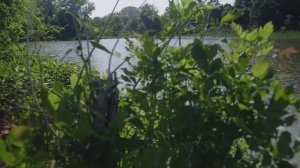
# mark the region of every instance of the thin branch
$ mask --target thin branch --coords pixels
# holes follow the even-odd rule
[[[131,17],[126,24],[122,29],[118,36],[117,40],[114,45],[113,50],[112,48],[111,54],[109,58],[108,71],[108,82],[110,82],[112,74],[111,76],[111,67],[112,57],[115,50],[119,42],[121,37],[125,30],[130,24],[133,20],[133,17]],[[139,8],[143,6],[147,1],[148,0],[144,0],[139,7]]]
[[[30,10],[28,14],[28,16],[26,26],[26,49],[27,47],[26,67],[27,74],[29,77],[30,85],[30,89],[32,93],[34,101],[38,108],[41,109],[40,105],[39,105],[36,93],[34,87],[32,74],[30,60],[30,46],[29,48],[30,42],[30,36],[31,22],[30,22],[32,19],[32,10]],[[33,5],[34,1],[31,2],[31,7],[35,6]]]

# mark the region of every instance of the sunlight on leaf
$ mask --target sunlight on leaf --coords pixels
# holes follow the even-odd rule
[[[238,12],[231,12],[227,13],[222,19],[221,22],[222,26],[223,24],[228,23],[235,20],[240,17],[241,14]]]
[[[263,42],[268,40],[271,35],[272,34],[274,30],[272,22],[270,22],[266,23],[263,27],[260,27],[258,31],[258,35],[263,39]]]
[[[253,68],[253,75],[256,77],[260,78],[264,78],[267,73],[268,70],[270,65],[269,61],[265,59],[264,59],[257,61]]]
[[[61,100],[60,97],[59,97],[55,94],[54,93],[50,93],[48,96],[48,99],[53,109],[56,110],[58,109],[60,100]]]
[[[70,78],[71,86],[73,88],[75,88],[76,83],[78,79],[78,76],[74,74],[72,74]]]
[[[231,27],[238,35],[241,35],[243,31],[241,26],[235,23],[233,23],[232,22]]]

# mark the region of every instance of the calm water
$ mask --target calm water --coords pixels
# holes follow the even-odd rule
[[[81,60],[77,53],[76,54],[76,49],[78,45],[78,41],[51,41],[49,42],[43,42],[33,43],[32,47],[34,51],[39,53],[48,54],[56,59],[61,60],[72,62],[80,62]],[[91,60],[92,65],[101,72],[105,72],[108,67],[108,62],[110,55],[102,50],[96,49],[93,54]],[[120,40],[115,50],[115,54],[112,58],[112,67],[113,69],[122,63],[126,56],[130,56],[131,53],[126,50],[127,43],[125,39],[120,39]],[[111,51],[113,48],[117,40],[115,39],[103,39],[100,43],[104,46]],[[223,45],[222,47],[227,47],[220,43],[220,39],[214,38],[206,39],[204,43],[208,43],[212,44],[217,43]],[[87,41],[82,41],[83,49],[84,56],[87,56],[87,47],[88,49]],[[187,39],[182,39],[182,45],[186,45],[193,42],[192,37]],[[178,46],[179,44],[178,40],[175,39],[170,42],[170,46]],[[73,50],[66,55],[65,55],[68,50]],[[117,55],[116,52],[121,54],[121,57],[118,53]],[[91,48],[91,45],[88,46]]]
[[[281,81],[286,84],[293,84],[299,94],[300,92],[300,38],[292,38],[288,39],[273,39],[274,47],[280,50],[280,51],[287,48],[292,47],[299,51],[299,52],[290,56],[275,62],[277,72],[279,72]],[[73,62],[80,62],[80,58],[76,52],[76,49],[78,45],[78,41],[54,41],[50,42],[40,42],[33,45],[35,51],[48,54],[55,58],[59,60]],[[109,54],[101,50],[96,49],[93,54],[91,61],[92,65],[96,68],[101,72],[105,72],[108,67]],[[113,69],[122,63],[126,56],[130,56],[130,53],[125,48],[127,45],[125,39],[120,39],[115,51],[122,55],[116,54],[112,57],[112,69]],[[107,48],[107,49],[112,50],[116,42],[116,39],[104,39],[99,42]],[[224,49],[226,46],[217,38],[209,38],[204,41],[205,43],[214,44],[216,43],[221,45]],[[193,38],[183,38],[182,41],[182,45],[186,45],[193,42]],[[85,57],[87,54],[87,41],[82,41],[83,46],[83,50]],[[175,39],[170,42],[170,46],[178,46],[179,40]],[[68,55],[64,55],[69,49],[73,49]],[[127,66],[125,63],[123,66]]]
[[[49,54],[50,56],[62,61],[75,62],[81,62],[81,59],[77,53],[77,46],[79,45],[78,41],[52,41],[48,42],[39,42],[34,44],[33,47],[36,52],[45,54]],[[93,52],[93,54],[91,60],[91,64],[101,72],[105,72],[105,71],[108,67],[108,61],[110,56],[111,55],[101,50],[97,49]],[[118,66],[124,59],[124,58],[130,54],[125,48],[126,44],[126,40],[125,39],[121,39],[118,44],[115,50],[116,52],[121,53],[121,57],[117,54],[119,56],[114,55],[112,61],[112,68],[114,68]],[[107,49],[112,50],[115,44],[116,40],[117,39],[105,39],[100,41],[100,43],[107,48]],[[83,49],[83,54],[85,58],[88,54],[88,48],[87,41],[82,41]],[[92,47],[89,43],[89,48],[91,49]],[[67,54],[66,54],[69,50],[73,50]]]

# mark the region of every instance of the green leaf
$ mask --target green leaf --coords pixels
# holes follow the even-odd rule
[[[60,101],[61,101],[60,97],[59,97],[55,94],[54,93],[50,93],[48,96],[48,101],[49,99],[50,104],[54,110],[57,110],[59,106]]]
[[[278,150],[280,153],[280,155],[286,158],[286,157],[291,158],[293,156],[293,152],[290,147],[290,144],[292,140],[291,138],[291,134],[287,131],[283,132],[282,132],[279,138],[279,140],[277,146]]]
[[[78,76],[74,74],[73,73],[70,77],[71,88],[73,88],[74,89],[78,79]]]
[[[91,43],[94,47],[104,51],[110,54],[112,53],[104,46],[98,43],[91,41]]]
[[[203,49],[203,44],[202,43],[194,45],[194,47],[192,49],[192,54],[193,58],[197,61],[200,66],[206,69],[206,68],[208,64],[208,60],[207,55],[204,48]]]
[[[258,34],[257,30],[255,30],[246,35],[246,40],[249,41],[255,41],[257,38]]]
[[[115,54],[116,57],[120,58],[122,55],[120,52],[116,51]]]
[[[181,0],[181,5],[182,3],[183,8],[188,8],[191,2],[193,2],[193,0]]]
[[[246,105],[239,103],[238,102],[238,106],[240,110],[249,110],[249,109]]]
[[[222,38],[221,41],[223,43],[228,43],[228,42],[227,38]]]
[[[261,38],[265,41],[268,39],[269,39],[269,38],[273,32],[274,28],[273,30],[273,26],[272,22],[270,22],[266,23],[263,27],[259,28],[259,29],[258,33]]]
[[[240,15],[240,12],[236,11],[234,12],[230,12],[228,13],[222,18],[221,23],[222,25],[229,22],[233,21],[240,17],[241,13]]]
[[[15,158],[12,153],[11,153],[6,150],[6,146],[2,139],[0,137],[0,159],[6,163],[7,165],[12,166],[14,165],[15,159]]]
[[[278,90],[277,88],[274,98],[274,100],[277,101],[284,96],[285,92],[284,93],[284,89],[280,88]]]
[[[215,60],[211,63],[211,68],[210,69],[211,73],[212,73],[221,69],[223,65],[223,63],[221,59],[222,58],[219,58]]]
[[[243,32],[242,27],[239,25],[235,23],[233,23],[232,22],[231,27],[240,37]]]
[[[253,68],[253,74],[254,76],[262,79],[263,78],[266,76],[270,65],[269,61],[265,59],[260,59],[262,60],[257,61]]]

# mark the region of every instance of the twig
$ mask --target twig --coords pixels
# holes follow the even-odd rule
[[[30,10],[28,14],[27,22],[26,27],[26,45],[27,51],[26,64],[26,68],[27,74],[29,77],[30,85],[30,89],[32,93],[34,101],[38,108],[39,109],[41,109],[40,105],[39,105],[36,93],[33,85],[33,81],[31,69],[30,58],[30,46],[29,48],[30,42],[30,38],[29,40],[30,35],[30,31],[31,27],[30,22],[32,19],[32,10]],[[31,7],[33,7],[33,2],[32,0]]]

